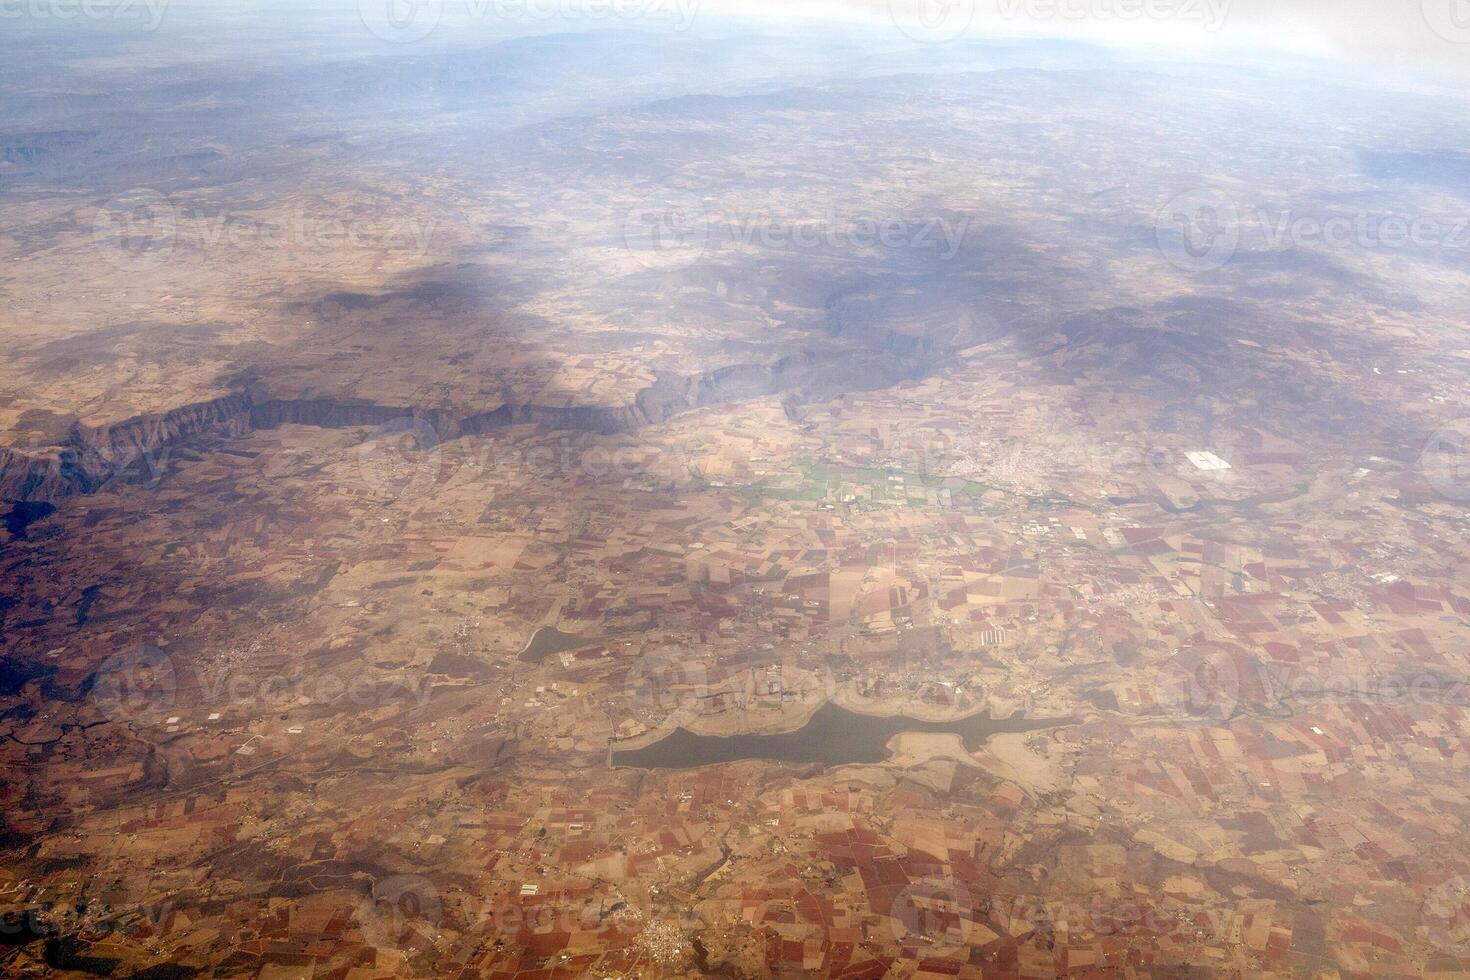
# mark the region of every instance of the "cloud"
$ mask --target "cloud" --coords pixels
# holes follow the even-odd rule
[[[1470,71],[1470,0],[704,0],[704,9],[713,13],[794,21],[810,20],[888,26],[911,40],[940,42],[991,37],[1055,37],[1115,44],[1161,44],[1247,53],[1335,57],[1378,72]]]
[[[1285,50],[1304,43],[1328,53],[1362,63],[1406,67],[1436,65],[1463,71],[1470,67],[1470,0],[1232,0],[1229,31],[1238,36],[1241,42]]]

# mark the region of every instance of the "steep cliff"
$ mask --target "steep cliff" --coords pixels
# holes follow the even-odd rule
[[[208,433],[231,438],[249,431],[249,398],[241,393],[182,407],[165,413],[143,415],[100,428],[74,424],[62,446],[35,454],[0,448],[0,499],[11,501],[37,501],[52,502],[80,493],[91,493],[114,477],[142,466],[151,466],[170,446]]]
[[[893,343],[887,351],[847,350],[824,356],[799,353],[768,364],[737,364],[692,376],[663,380],[638,392],[631,404],[604,406],[505,405],[464,415],[449,409],[380,404],[360,399],[284,399],[272,397],[257,383],[241,392],[157,414],[143,415],[104,427],[73,426],[63,446],[35,454],[0,447],[0,500],[54,503],[71,495],[92,493],[117,476],[151,468],[173,445],[203,438],[235,438],[256,429],[270,429],[289,424],[334,428],[379,426],[407,416],[425,421],[441,441],[492,432],[510,425],[528,424],[547,429],[614,435],[632,433],[647,425],[656,425],[693,409],[785,394],[808,398],[830,397],[848,390],[869,390],[925,374],[939,363],[934,350]]]

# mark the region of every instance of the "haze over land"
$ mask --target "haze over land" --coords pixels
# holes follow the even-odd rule
[[[123,976],[1427,976],[1470,970],[1467,753],[1470,485],[1470,113],[1450,85],[1466,58],[1454,14],[1428,3],[1393,12],[1237,4],[1188,57],[1115,41],[1200,33],[1185,15],[1051,24],[1024,5],[1007,31],[850,5],[773,10],[628,3],[570,21],[498,18],[495,7],[119,7],[67,18],[33,2],[0,23],[0,914],[0,973]]]

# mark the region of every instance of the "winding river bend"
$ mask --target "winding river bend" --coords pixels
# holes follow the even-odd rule
[[[760,760],[822,765],[873,764],[888,758],[887,742],[895,735],[903,732],[960,734],[967,750],[973,751],[993,734],[1042,730],[1067,724],[1071,719],[1027,719],[1019,713],[1005,719],[993,719],[985,712],[945,722],[930,722],[899,716],[879,716],[856,713],[829,702],[821,707],[802,728],[788,733],[721,736],[699,735],[682,728],[645,748],[613,752],[613,765],[651,769],[685,769],[748,760]]]

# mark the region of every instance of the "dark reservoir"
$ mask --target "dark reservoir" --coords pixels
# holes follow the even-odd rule
[[[802,728],[789,733],[727,736],[701,736],[681,728],[665,738],[642,749],[614,752],[614,765],[653,769],[685,769],[751,759],[809,764],[841,765],[878,763],[888,757],[887,742],[900,732],[960,734],[967,750],[977,749],[991,734],[1049,729],[1068,723],[1067,719],[1027,719],[1018,714],[1006,719],[993,719],[985,712],[946,722],[927,722],[899,716],[884,717],[860,714],[829,703],[822,706]]]
[[[537,663],[554,654],[577,649],[589,645],[590,641],[578,636],[566,633],[551,627],[541,627],[518,656],[522,662]]]

